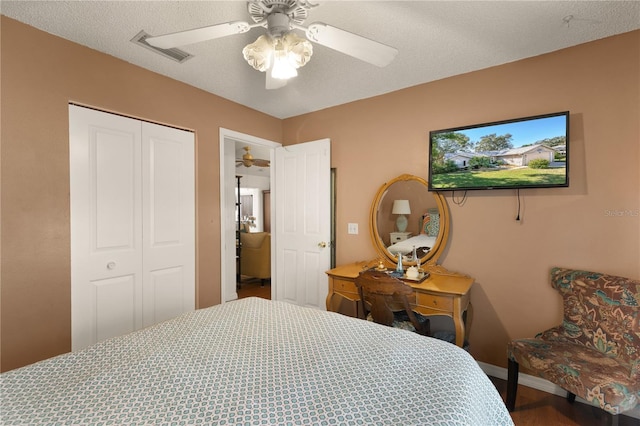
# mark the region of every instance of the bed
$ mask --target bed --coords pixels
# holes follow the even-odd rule
[[[420,234],[393,244],[388,247],[388,251],[394,255],[399,253],[406,254],[411,254],[415,245],[418,257],[422,257],[434,246],[437,237]]]
[[[307,424],[410,425],[422,424],[507,425],[513,424],[502,400],[494,386],[467,352],[449,343],[334,313],[256,298],[248,298],[188,313],[177,318],[127,335],[106,340],[84,350],[59,356],[0,374],[0,425],[74,424],[157,425],[173,424],[232,425],[284,424],[297,425]]]

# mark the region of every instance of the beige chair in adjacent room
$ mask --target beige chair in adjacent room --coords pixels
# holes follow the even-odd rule
[[[271,256],[270,233],[264,232],[248,233],[240,232],[241,246],[241,256],[240,254],[241,266],[240,271],[242,275],[261,279],[261,284],[264,285],[266,281],[271,278]]]

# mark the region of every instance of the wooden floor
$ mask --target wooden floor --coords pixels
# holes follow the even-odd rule
[[[563,397],[555,395],[524,386],[518,385],[515,410],[510,414],[516,426],[560,425],[575,426],[591,426],[610,425],[612,420],[609,414],[598,408],[578,402],[570,403]],[[640,420],[628,416],[618,415],[618,426],[640,426]],[[506,380],[490,377],[504,400],[506,396]]]
[[[516,408],[511,416],[516,426],[603,426],[611,424],[611,416],[602,410],[579,402],[569,403],[565,398],[524,386],[519,386],[516,401]],[[271,299],[271,287],[268,281],[263,287],[260,280],[242,276],[241,285],[237,298],[242,298],[255,296],[267,299]],[[618,419],[618,426],[640,426],[640,420],[627,416],[620,415]],[[490,377],[503,399],[506,399],[506,380]]]
[[[263,286],[260,279],[251,278],[251,277],[242,276],[241,279],[240,289],[238,291],[238,298],[240,299],[248,297],[258,297],[266,299],[271,299],[271,285],[268,279]]]

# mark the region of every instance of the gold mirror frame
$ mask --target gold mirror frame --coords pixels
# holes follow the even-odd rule
[[[421,265],[430,266],[436,265],[439,257],[446,247],[449,232],[450,222],[450,217],[446,202],[444,198],[439,192],[428,192],[428,184],[426,180],[417,176],[407,174],[403,174],[386,183],[381,186],[376,195],[371,206],[370,214],[369,229],[374,246],[382,259],[395,265],[398,260],[397,256],[390,252],[382,239],[379,232],[378,219],[379,208],[382,201],[394,184],[405,182],[418,182],[424,187],[424,191],[434,197],[439,213],[440,221],[439,232],[436,238],[434,245],[428,253],[421,257],[420,262]],[[402,262],[407,265],[415,265],[415,261]]]

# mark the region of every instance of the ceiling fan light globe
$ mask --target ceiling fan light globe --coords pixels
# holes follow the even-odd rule
[[[287,52],[283,50],[276,50],[274,53],[274,60],[273,67],[271,71],[271,76],[276,79],[286,80],[297,76],[297,71],[295,66],[290,60]]]
[[[294,33],[290,32],[283,37],[283,43],[288,53],[287,54],[289,60],[295,68],[299,68],[305,65],[310,59],[313,53],[313,48],[311,43],[307,40],[298,36]]]
[[[242,51],[244,59],[255,69],[259,71],[264,72],[270,68],[273,49],[272,40],[266,35],[261,35],[252,43],[245,46]]]

